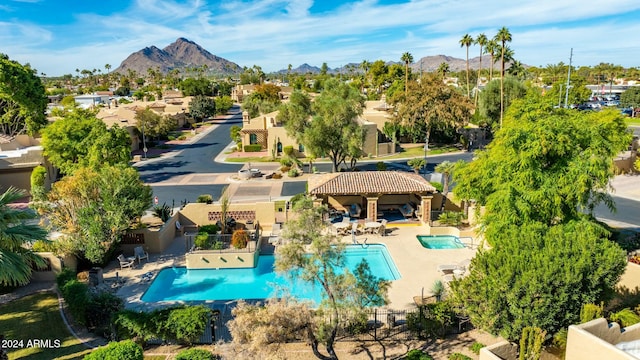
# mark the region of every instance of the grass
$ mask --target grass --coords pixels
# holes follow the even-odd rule
[[[24,297],[20,299],[0,306],[0,333],[5,335],[5,339],[23,341],[22,348],[9,350],[8,354],[10,359],[81,359],[90,352],[79,340],[70,334],[61,317],[59,309],[57,296],[52,293],[42,293]],[[49,348],[27,347],[29,340],[33,341],[35,339],[49,340],[52,344],[56,339],[60,341],[60,348]]]
[[[625,117],[625,121],[627,125],[631,125],[640,126],[640,118]]]
[[[249,157],[231,158],[227,158],[226,161],[229,162],[239,163],[252,162],[257,162],[255,163],[262,162],[272,162],[273,158],[271,156],[268,156],[264,157]]]

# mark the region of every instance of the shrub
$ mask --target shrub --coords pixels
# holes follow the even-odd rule
[[[84,357],[84,360],[143,360],[144,358],[142,347],[131,340],[126,340],[118,342],[111,342],[105,347],[100,347]]]
[[[462,212],[450,211],[445,211],[438,217],[438,221],[444,225],[457,226],[461,224],[463,219],[464,215]]]
[[[387,170],[387,166],[384,162],[380,161],[376,163],[376,169],[379,171],[383,171]]]
[[[433,358],[429,355],[421,350],[417,349],[415,349],[408,352],[406,357],[404,358],[407,360],[433,360]]]
[[[486,345],[478,342],[474,342],[471,347],[471,350],[474,354],[479,355],[480,351],[481,348],[486,347]]]
[[[186,140],[186,135],[180,135],[177,139],[183,141],[181,140]]]
[[[155,216],[161,219],[163,223],[168,221],[171,218],[173,210],[170,206],[165,203],[162,204],[164,205],[158,206],[154,206],[153,211],[154,216]]]
[[[300,174],[298,169],[297,168],[293,168],[289,170],[287,174],[288,174],[289,177],[298,177]]]
[[[245,153],[246,152],[260,152],[262,149],[262,145],[258,144],[249,144],[251,145],[245,145],[243,148]]]
[[[542,349],[546,334],[546,332],[541,329],[537,327],[524,327],[522,331],[522,336],[520,340],[519,353],[519,360],[539,360],[541,355]]]
[[[455,316],[452,306],[447,300],[433,304],[428,304],[420,307],[418,312],[407,314],[407,325],[410,331],[414,332],[418,337],[423,339],[432,336],[443,337],[446,333],[447,328],[453,324],[453,320]]]
[[[205,306],[200,305],[196,306],[188,306],[181,308],[175,308],[170,310],[169,315],[164,326],[168,331],[178,342],[190,344],[197,340],[204,332],[211,310]]]
[[[430,184],[439,192],[442,192],[444,188],[443,184],[438,182],[434,182]]]
[[[283,168],[284,167],[291,167],[293,165],[293,161],[292,159],[288,157],[284,157],[279,161]]]
[[[34,242],[32,246],[32,250],[35,252],[55,252],[56,248],[54,242],[48,241],[38,240]]]
[[[107,338],[111,336],[111,331],[110,327],[113,316],[119,311],[123,310],[124,306],[122,299],[108,292],[101,292],[91,297],[91,298],[86,308],[87,327],[93,332],[97,334],[102,335]]]
[[[280,167],[280,171],[284,172],[288,172],[291,168],[290,166],[284,166],[284,165]]]
[[[209,239],[209,234],[206,232],[199,232],[195,237],[194,242],[195,246],[201,249],[208,249],[210,244]]]
[[[292,157],[294,153],[294,147],[290,145],[283,147],[283,153],[288,157]]]
[[[168,135],[167,138],[170,142],[171,141],[176,139],[176,137],[172,135]]]
[[[211,352],[204,349],[192,348],[183,350],[176,355],[175,360],[215,360],[216,356],[211,353]]]
[[[282,178],[282,174],[280,173],[274,173],[272,177],[272,179],[280,179]]]
[[[199,232],[205,232],[209,234],[215,234],[220,230],[218,226],[215,224],[210,224],[201,226],[200,225]]]
[[[421,168],[422,169],[425,166],[426,162],[424,158],[414,158],[406,162],[417,174]]]
[[[86,310],[90,299],[87,285],[77,280],[70,280],[62,287],[62,295],[70,312],[76,321],[81,324],[86,324],[85,320]]]
[[[215,241],[212,246],[212,250],[223,250],[224,248],[224,243],[223,243],[220,241]]]
[[[56,277],[56,281],[59,288],[61,292],[63,288],[69,281],[78,279],[77,278],[77,276],[76,272],[66,267],[62,269],[62,270]]]
[[[598,305],[587,303],[582,306],[580,313],[580,323],[585,323],[603,316],[603,305]]]
[[[213,198],[212,195],[208,194],[203,194],[198,196],[196,202],[199,203],[205,203],[210,204],[213,202]]]
[[[237,249],[241,249],[246,248],[249,238],[249,237],[248,233],[244,230],[240,229],[233,232],[232,238],[231,241],[231,245]]]
[[[627,327],[635,324],[640,322],[640,317],[632,309],[626,308],[614,313],[610,314],[609,317],[611,321],[616,322],[622,327]]]
[[[461,353],[454,353],[450,355],[449,354],[448,360],[472,360],[472,358]]]
[[[31,195],[34,201],[39,201],[45,199],[46,191],[45,186],[46,176],[47,172],[45,167],[41,165],[37,165],[32,171],[30,179],[31,187]]]

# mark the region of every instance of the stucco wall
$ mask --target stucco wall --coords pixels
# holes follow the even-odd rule
[[[483,348],[480,350],[479,359],[482,360],[513,360],[517,359],[517,345],[504,341]]]
[[[259,251],[241,253],[237,252],[223,252],[212,250],[201,250],[186,254],[186,267],[190,269],[217,268],[254,268],[257,264],[259,253]],[[256,248],[256,245],[251,245],[250,248]]]
[[[640,265],[628,262],[625,271],[621,277],[620,282],[619,280],[618,286],[625,287],[630,290],[634,290],[636,288],[640,286]]]
[[[176,236],[176,228],[175,224],[179,217],[179,213],[177,212],[161,227],[146,228],[133,230],[129,232],[138,234],[140,233],[144,234],[145,240],[143,247],[147,253],[160,253],[170,246]],[[127,255],[132,255],[134,251],[134,248],[142,245],[125,244],[120,244],[120,250]]]
[[[566,355],[566,359],[601,360],[601,359],[614,360],[629,360],[637,358],[625,352],[616,348],[613,344],[640,339],[640,323],[621,330],[617,323],[608,323],[606,319],[601,318],[590,321],[584,324],[570,326],[568,332]]]
[[[218,212],[222,210],[220,204],[191,203],[186,205],[180,212],[180,221],[183,226],[197,226],[213,224],[217,221],[209,221],[209,212]],[[269,226],[275,222],[275,207],[274,203],[268,202],[261,202],[257,203],[230,203],[228,211],[255,211],[255,221],[257,221],[262,225],[267,225]],[[236,222],[243,223],[242,219]]]
[[[50,262],[51,266],[50,271],[36,271],[32,272],[32,281],[40,282],[49,281],[54,281],[57,274],[61,272],[63,267],[65,267],[75,271],[77,267],[77,260],[74,256],[70,255],[64,256],[62,259],[50,252],[38,252],[38,255],[46,259]]]

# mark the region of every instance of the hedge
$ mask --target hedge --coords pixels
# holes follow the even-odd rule
[[[142,347],[131,340],[126,340],[118,342],[111,342],[105,347],[98,348],[84,357],[84,360],[143,360],[144,358]]]
[[[243,149],[244,149],[244,152],[258,152],[262,151],[262,145],[258,144],[252,144],[250,145],[245,145]]]

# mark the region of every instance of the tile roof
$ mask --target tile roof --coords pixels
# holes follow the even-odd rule
[[[345,195],[375,193],[384,194],[396,194],[430,192],[435,192],[436,190],[431,184],[419,175],[405,172],[385,171],[364,171],[360,172],[349,172],[318,175],[312,176],[309,180],[309,194],[319,194]]]

